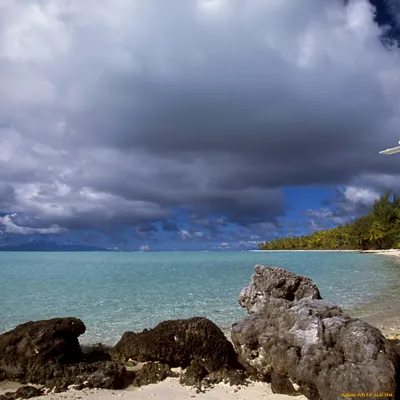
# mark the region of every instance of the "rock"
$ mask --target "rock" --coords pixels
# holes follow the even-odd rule
[[[156,361],[167,364],[171,367],[178,367],[187,368],[193,360],[198,360],[208,372],[216,371],[225,366],[233,368],[239,367],[236,354],[233,347],[218,326],[206,318],[196,317],[188,319],[164,321],[159,324],[153,329],[143,331],[139,333],[125,332],[120,340],[110,352],[112,359],[118,361],[126,362],[130,359],[141,362]]]
[[[27,385],[27,386],[20,387],[15,393],[14,396],[15,399],[20,399],[18,398],[26,399],[43,395],[44,393],[45,392],[41,389],[37,388],[36,387]]]
[[[216,384],[222,382],[228,384],[232,386],[243,385],[247,386],[248,382],[248,374],[246,374],[245,370],[241,369],[228,369],[224,368],[220,370],[209,374],[208,374],[205,380],[212,384]]]
[[[36,383],[45,385],[50,388],[54,388],[58,391],[66,390],[69,385],[75,385],[93,388],[119,389],[124,387],[126,370],[123,364],[110,361],[94,361],[109,357],[104,349],[95,349],[93,354],[90,350],[83,354],[77,337],[85,332],[85,326],[82,321],[76,318],[57,318],[54,319],[25,323],[8,332],[0,335],[0,380],[6,379],[23,383]]]
[[[26,385],[28,386],[23,386],[21,387],[17,390],[13,392],[7,392],[3,395],[0,396],[0,400],[5,400],[26,399],[40,396],[44,395],[44,391],[42,389],[36,388],[37,387]]]
[[[289,377],[277,374],[274,370],[271,373],[271,390],[275,393],[291,395],[296,395],[300,393],[294,388],[294,387]]]
[[[399,358],[392,343],[384,338],[380,331],[361,320],[350,318],[338,307],[321,299],[318,290],[311,280],[300,278],[300,284],[290,284],[299,281],[279,269],[275,272],[272,268],[257,266],[252,281],[254,286],[246,288],[245,294],[241,293],[240,303],[249,310],[250,315],[232,327],[232,340],[239,355],[239,359],[247,368],[256,372],[258,376],[269,377],[273,390],[278,393],[296,394],[300,392],[313,400],[338,400],[343,392],[358,393],[392,393],[399,396],[397,391],[400,367]],[[277,278],[275,286],[273,282],[273,276]],[[290,278],[282,280],[282,275]]]
[[[278,299],[282,299],[290,301],[297,300],[307,297],[314,299],[322,299],[319,290],[313,281],[309,278],[294,274],[282,268],[268,267],[260,265],[256,265],[254,273],[251,278],[251,283],[241,291],[239,298],[239,304],[243,307],[247,309],[249,313],[253,313],[259,311],[270,298]]]
[[[53,319],[33,322],[28,322],[18,326],[14,329],[0,335],[0,380],[7,379],[14,381],[27,382],[27,381],[36,382],[36,376],[42,375],[39,367],[48,363],[65,364],[81,361],[82,354],[78,339],[78,336],[85,332],[85,326],[82,321],[76,318],[57,318]]]
[[[85,346],[81,346],[82,350],[82,359],[84,362],[105,361],[111,361],[111,357],[109,353],[111,347],[102,344],[102,343],[98,343],[90,346],[86,345]]]
[[[153,383],[157,383],[169,377],[176,377],[179,375],[172,372],[169,366],[170,365],[159,363],[154,362],[150,362],[145,364],[139,369],[134,373],[133,385],[138,387],[149,384]]]
[[[203,379],[208,375],[208,371],[204,368],[198,360],[193,360],[190,365],[186,370],[184,374],[180,376],[180,383],[184,385],[190,386],[194,386],[200,389],[202,384]]]
[[[162,322],[153,329],[143,331],[139,333],[126,332],[116,346],[109,351],[113,360],[132,363],[143,362],[158,362],[172,368],[180,367],[187,370],[180,380],[182,384],[196,386],[199,390],[204,380],[215,382],[224,381],[228,382],[245,381],[246,377],[243,367],[238,361],[236,352],[219,327],[206,318],[196,317],[188,319],[166,321]],[[169,376],[170,371],[164,371],[162,376]],[[134,378],[142,383],[150,380]]]
[[[46,369],[47,375],[43,383],[46,387],[55,388],[57,392],[61,392],[67,390],[70,385],[76,385],[77,389],[91,388],[112,389],[121,389],[125,387],[126,370],[123,364],[110,361],[97,361],[99,362],[73,364],[60,366],[54,365],[48,365]]]

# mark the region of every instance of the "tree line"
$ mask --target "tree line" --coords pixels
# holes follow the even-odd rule
[[[352,223],[341,225],[331,229],[320,231],[316,231],[308,235],[298,236],[290,236],[282,238],[277,238],[258,245],[259,249],[264,250],[331,250],[358,250],[379,249],[400,248],[400,198],[397,194],[392,195],[391,192],[387,192],[374,202],[368,214],[355,219]]]

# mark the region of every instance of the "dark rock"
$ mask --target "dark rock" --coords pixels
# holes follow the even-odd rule
[[[272,371],[271,374],[271,389],[273,393],[292,395],[296,395],[299,394],[297,390],[294,387],[289,377],[278,374],[274,371]]]
[[[138,387],[149,384],[153,383],[157,383],[169,377],[175,377],[178,375],[171,371],[169,365],[160,363],[150,362],[143,365],[139,370],[135,371],[135,376],[133,381],[133,385]]]
[[[81,346],[82,350],[82,361],[86,362],[105,361],[111,361],[111,357],[109,353],[111,347],[102,344],[102,343],[98,343],[90,346],[86,345],[85,346]]]
[[[202,384],[202,380],[208,375],[208,372],[201,363],[197,360],[193,360],[190,365],[186,370],[184,374],[180,376],[180,383],[184,385],[190,386],[194,386],[200,388]]]
[[[81,362],[82,354],[78,339],[78,336],[85,332],[85,326],[82,321],[76,318],[57,318],[48,320],[32,322],[28,322],[18,326],[14,329],[0,335],[0,380],[7,379],[12,381],[29,382],[27,381],[36,382],[41,378],[40,366],[50,363],[63,364]]]
[[[141,362],[156,361],[167,364],[172,367],[188,368],[193,360],[201,361],[202,366],[209,372],[216,371],[224,367],[239,368],[237,356],[232,345],[227,339],[219,327],[207,318],[195,317],[188,319],[164,321],[159,324],[153,329],[143,331],[139,333],[129,332],[124,333],[121,339],[110,352],[113,360],[126,362],[130,359]]]
[[[26,399],[40,396],[44,395],[44,391],[42,389],[36,388],[37,387],[26,385],[28,386],[23,386],[21,387],[17,390],[13,392],[7,392],[3,395],[0,396],[0,400],[5,400]]]
[[[21,398],[26,399],[43,395],[44,393],[45,392],[41,389],[37,388],[36,387],[27,385],[27,386],[20,387],[15,393],[14,396],[15,399]]]
[[[125,368],[123,364],[110,361],[93,361],[101,359],[109,359],[108,350],[102,348],[90,349],[84,354],[79,344],[78,336],[85,332],[85,326],[82,321],[76,318],[57,318],[55,319],[25,323],[8,332],[0,335],[0,380],[6,379],[23,383],[36,383],[45,385],[50,388],[54,388],[58,391],[66,390],[68,386],[74,384],[80,386],[113,389],[123,388],[125,383]]]
[[[224,368],[218,371],[214,372],[207,375],[206,379],[213,384],[217,384],[218,383],[223,382],[232,386],[243,385],[248,385],[248,374],[242,369],[228,369]]]
[[[298,385],[301,393],[314,400],[338,400],[343,392],[392,393],[398,396],[397,387],[400,368],[399,359],[394,349],[394,345],[383,337],[380,331],[361,320],[344,315],[341,309],[335,305],[315,298],[320,297],[318,291],[311,281],[303,281],[309,289],[305,290],[295,285],[282,284],[280,277],[284,275],[281,269],[275,274],[270,268],[257,266],[256,273],[253,277],[254,286],[245,290],[252,295],[241,295],[241,304],[251,312],[249,316],[232,327],[232,340],[239,355],[241,362],[257,371],[258,376],[270,376],[274,390],[280,393],[292,392],[292,382]],[[286,292],[294,292],[294,300],[287,300]],[[278,278],[275,287],[272,280],[273,275]],[[267,283],[260,289],[263,278]],[[287,287],[298,287],[295,291]]]
[[[314,299],[321,299],[320,293],[314,282],[309,278],[291,273],[291,272],[281,268],[267,267],[260,265],[256,265],[254,273],[251,278],[251,283],[241,291],[239,298],[239,304],[251,313],[259,311],[270,298],[278,299],[282,299],[290,301],[297,300],[308,297]]]
[[[49,365],[45,372],[49,373],[43,383],[46,387],[55,388],[57,392],[65,391],[71,385],[76,385],[76,389],[91,388],[114,389],[121,389],[125,387],[126,370],[123,364],[110,361],[100,361],[91,363],[83,363],[59,366],[53,365]]]

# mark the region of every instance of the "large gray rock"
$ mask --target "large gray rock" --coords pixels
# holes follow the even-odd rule
[[[399,359],[392,343],[384,338],[380,331],[361,320],[350,318],[338,307],[321,299],[317,288],[311,280],[301,277],[297,280],[289,273],[281,269],[258,266],[252,280],[252,284],[241,293],[240,304],[248,309],[251,314],[246,319],[232,326],[232,339],[241,361],[249,370],[254,371],[262,378],[271,380],[273,390],[278,393],[301,393],[314,400],[333,400],[342,399],[342,392],[363,393],[391,393],[398,399]],[[375,398],[370,395],[363,398]],[[273,278],[277,278],[275,286]],[[394,397],[380,397],[390,399]]]
[[[314,282],[309,278],[297,275],[284,269],[275,267],[267,267],[260,265],[256,265],[254,272],[251,278],[251,283],[242,290],[239,297],[239,304],[251,313],[257,312],[263,308],[264,304],[268,302],[270,298],[289,300],[289,301],[298,300],[307,297],[314,299],[321,299],[320,293]]]

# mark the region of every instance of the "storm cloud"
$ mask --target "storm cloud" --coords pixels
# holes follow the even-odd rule
[[[396,144],[399,139],[400,105],[400,50],[381,41],[386,28],[377,24],[373,5],[365,0],[311,0],[278,2],[274,0],[172,0],[168,2],[120,0],[112,2],[79,1],[19,0],[0,4],[0,202],[3,230],[40,233],[89,228],[100,229],[130,225],[147,238],[157,230],[153,224],[159,220],[166,231],[179,230],[172,218],[181,210],[207,225],[210,215],[225,218],[225,222],[247,227],[257,224],[275,224],[287,212],[282,187],[290,185],[338,185],[384,190],[400,177],[396,158],[379,156],[378,151]],[[391,1],[392,20],[398,20],[398,3]],[[209,231],[219,230],[217,223]]]

